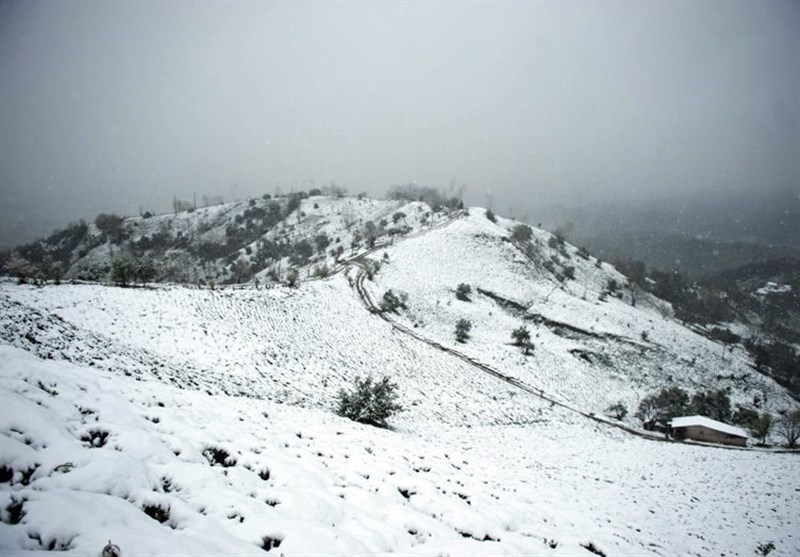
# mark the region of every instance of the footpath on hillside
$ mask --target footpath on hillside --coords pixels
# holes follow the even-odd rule
[[[364,281],[367,276],[369,263],[366,258],[370,254],[391,244],[382,244],[345,260],[338,272],[345,268],[356,267],[358,271],[353,286],[368,311],[376,315],[388,323],[396,330],[416,340],[459,359],[492,376],[528,394],[532,395],[598,423],[616,428],[635,436],[653,441],[668,442],[678,442],[672,438],[660,434],[637,429],[615,420],[584,411],[552,396],[540,388],[534,387],[506,374],[455,349],[423,336],[411,329],[391,319],[372,299],[364,285]],[[428,229],[422,230],[397,242],[405,241],[444,227],[455,221],[459,215],[455,215]],[[735,450],[754,450],[751,448],[730,446],[707,443],[690,443],[699,446],[707,446]]]

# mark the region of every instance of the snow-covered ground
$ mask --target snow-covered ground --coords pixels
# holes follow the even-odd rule
[[[37,287],[0,282],[0,550],[6,556],[53,549],[76,555],[96,555],[110,539],[127,555],[268,553],[292,555],[412,554],[427,555],[753,555],[761,544],[774,543],[774,555],[800,555],[800,455],[708,447],[641,439],[544,400],[406,333],[368,310],[357,294],[357,266],[348,271],[298,287],[200,289],[174,285],[128,289],[86,284]],[[511,221],[490,222],[477,208],[468,216],[433,229],[418,226],[410,236],[369,256],[385,263],[365,289],[376,302],[388,288],[408,293],[409,309],[391,318],[426,340],[453,348],[582,411],[601,413],[609,403],[622,399],[632,411],[640,397],[668,384],[691,390],[731,386],[733,402],[751,402],[756,394],[771,411],[795,405],[779,386],[752,371],[743,352],[730,353],[672,320],[662,302],[642,296],[637,306],[599,293],[609,278],[623,279],[612,267],[582,258],[566,245],[576,277],[562,285],[540,265],[553,255],[545,232],[533,231],[542,257],[527,257],[507,239]],[[334,415],[335,395],[358,375],[388,375],[398,384],[403,411],[390,420],[392,431],[357,425]],[[511,344],[510,331],[525,322],[537,347],[529,357]],[[472,339],[456,344],[451,333],[458,318],[473,320]],[[461,282],[472,284],[471,302],[456,301],[453,290]],[[524,306],[524,312],[498,304],[498,296]],[[373,203],[360,204],[371,211],[386,210]]]
[[[525,422],[542,404],[540,400],[521,400],[515,391],[469,365],[396,332],[383,320],[367,312],[343,275],[325,281],[305,283],[301,288],[202,290],[179,287],[125,289],[88,285],[36,287],[5,285],[0,289],[0,340],[33,351],[43,357],[80,362],[117,373],[161,380],[179,386],[329,409],[339,389],[350,385],[356,375],[388,375],[403,388],[406,404],[414,410],[400,415],[397,424],[430,422],[435,429],[441,422],[463,425]]]
[[[553,410],[525,425],[465,427],[442,425],[436,435],[381,430],[348,422],[328,412],[245,398],[178,389],[156,381],[140,381],[65,362],[43,361],[18,348],[1,346],[2,402],[0,421],[4,483],[0,484],[0,548],[5,556],[54,548],[75,555],[96,555],[110,538],[126,555],[255,554],[268,547],[270,553],[292,555],[416,554],[421,555],[590,555],[589,546],[610,555],[752,555],[759,544],[773,542],[776,555],[796,555],[799,550],[797,455],[738,451],[645,441]]]
[[[517,223],[499,217],[497,225],[485,218],[483,209],[473,208],[470,215],[429,233],[386,247],[390,261],[366,286],[371,298],[377,303],[388,289],[409,294],[408,309],[393,318],[422,336],[457,350],[585,410],[602,414],[609,405],[621,400],[629,409],[635,409],[642,397],[663,387],[677,385],[691,392],[730,388],[732,404],[752,405],[755,396],[769,412],[795,407],[797,403],[775,382],[754,370],[744,349],[739,345],[731,351],[670,319],[667,304],[641,292],[636,306],[610,295],[601,300],[601,293],[610,278],[623,285],[627,280],[609,265],[578,256],[574,247],[566,245],[567,260],[548,245],[549,233],[533,229],[533,240],[541,262],[556,256],[575,268],[575,279],[561,283],[535,261],[528,259],[509,239],[510,231]],[[511,331],[526,325],[536,348],[527,357],[512,342]],[[471,339],[465,344],[455,343],[455,323],[462,318],[472,322]],[[471,285],[470,302],[457,300],[454,293],[459,283]],[[523,310],[504,308],[483,290],[522,306]]]

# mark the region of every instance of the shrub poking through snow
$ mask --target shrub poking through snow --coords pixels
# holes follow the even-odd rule
[[[94,429],[81,436],[81,441],[87,444],[91,448],[99,448],[104,446],[107,442],[109,436],[109,432],[102,430]]]
[[[398,411],[402,410],[402,406],[398,403],[397,384],[392,382],[385,376],[377,381],[370,375],[366,377],[356,377],[351,391],[340,390],[337,397],[337,414],[358,422],[379,427],[386,427],[386,420]]]
[[[122,553],[119,547],[115,544],[113,544],[110,539],[107,545],[103,549],[101,553],[101,557],[122,557]]]
[[[526,327],[522,326],[518,328],[513,330],[511,334],[513,340],[515,345],[521,347],[525,355],[529,354],[531,348],[533,348],[533,345],[530,340],[530,334]]]
[[[593,553],[601,557],[606,557],[606,554],[598,548],[597,547],[593,542],[589,542],[585,544],[581,544],[582,548],[583,547],[592,553]]]
[[[217,447],[207,447],[202,453],[212,466],[217,465],[224,467],[236,466],[237,460],[224,449]]]
[[[145,514],[162,524],[168,521],[170,516],[170,508],[168,507],[165,508],[160,505],[156,504],[145,504],[142,509]]]
[[[459,319],[457,323],[456,322],[455,333],[456,341],[460,343],[465,343],[470,337],[469,332],[471,331],[472,325],[471,321],[464,319]]]
[[[399,295],[393,292],[393,290],[389,289],[384,294],[380,306],[382,312],[398,313],[398,309],[406,309],[406,305],[405,303],[407,296],[400,294]]]
[[[25,515],[24,507],[25,499],[16,499],[13,495],[5,510],[5,513],[2,517],[2,522],[10,525],[14,525],[19,523]]]
[[[760,543],[757,547],[757,554],[762,556],[766,556],[773,551],[775,547],[774,543],[770,541],[766,543]]]
[[[496,217],[492,210],[491,209],[487,209],[485,214],[487,219],[494,223],[496,223],[497,222]]]
[[[273,548],[278,548],[284,540],[280,537],[264,536],[262,539],[261,548],[266,551],[270,551]]]
[[[313,276],[320,278],[327,278],[330,274],[330,268],[324,263],[316,266],[313,271]]]
[[[458,300],[470,302],[469,296],[471,293],[471,285],[464,283],[460,283],[456,289],[456,297]]]
[[[608,407],[607,412],[608,414],[618,420],[622,420],[627,415],[628,411],[625,405],[622,402],[618,402]]]
[[[512,232],[512,237],[515,241],[520,242],[526,242],[530,240],[532,236],[532,230],[530,226],[523,224],[518,224],[513,227]]]

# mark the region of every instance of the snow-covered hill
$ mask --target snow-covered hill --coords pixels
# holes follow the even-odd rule
[[[295,267],[304,275],[324,266],[334,268],[343,256],[353,255],[369,248],[370,239],[402,237],[446,219],[449,210],[439,206],[435,212],[427,203],[398,200],[375,200],[363,197],[308,196],[304,191],[273,199],[269,196],[167,214],[123,218],[112,214],[100,214],[94,223],[77,223],[44,239],[17,248],[6,254],[0,254],[0,262],[11,274],[41,279],[61,277],[104,282],[113,280],[111,272],[114,256],[134,260],[130,282],[142,282],[135,271],[145,263],[150,270],[145,276],[147,281],[199,284],[283,281],[289,267]]]
[[[762,401],[763,408],[772,412],[797,405],[784,389],[752,368],[750,358],[740,345],[729,350],[671,319],[668,304],[640,291],[635,307],[627,294],[618,298],[604,294],[608,281],[627,282],[614,268],[566,244],[553,248],[550,233],[534,229],[527,251],[511,240],[511,231],[518,223],[499,218],[496,225],[475,208],[469,216],[436,230],[386,248],[390,263],[365,284],[372,301],[380,300],[387,290],[408,294],[407,310],[401,311],[395,320],[427,339],[455,348],[473,358],[588,411],[600,413],[618,400],[633,409],[644,395],[663,387],[677,385],[691,392],[709,389],[731,389],[733,404],[752,405],[754,397]],[[529,329],[535,348],[529,356],[512,343],[511,332],[522,325]],[[463,345],[454,340],[455,323],[462,318],[472,322],[471,339]],[[574,279],[559,280],[548,262],[558,267],[571,266]],[[458,300],[454,293],[460,283],[471,285],[469,301]]]
[[[312,239],[321,234],[348,246],[336,264],[329,253],[309,259],[307,270],[325,261],[338,273],[291,287],[260,282],[225,288],[172,284],[126,289],[96,284],[28,285],[0,282],[0,548],[3,554],[59,549],[75,555],[97,554],[110,538],[126,554],[326,554],[751,555],[771,542],[778,556],[800,553],[800,461],[797,454],[717,448],[640,438],[589,416],[620,400],[633,410],[639,399],[663,386],[679,385],[691,392],[729,387],[733,401],[773,412],[798,406],[779,385],[752,370],[747,354],[735,346],[731,352],[673,320],[667,303],[623,288],[620,297],[608,294],[608,281],[626,282],[616,270],[536,229],[527,241],[512,238],[517,223],[499,218],[495,224],[477,207],[459,215],[433,212],[424,204],[310,197],[302,200],[300,221],[266,232],[259,246],[268,246],[272,233]],[[351,423],[333,414],[337,390],[370,373],[390,376],[398,385],[404,410],[390,420],[391,431]],[[378,234],[374,249],[352,237],[382,220],[406,227],[401,234]],[[396,314],[377,314],[374,307],[388,289],[408,294],[407,308]],[[536,347],[529,356],[511,344],[511,330],[525,324]],[[470,340],[456,344],[452,331],[458,319],[473,321]],[[470,301],[457,300],[454,293],[458,283],[471,284]],[[256,257],[259,239],[254,244],[237,255]],[[187,214],[187,227],[196,226],[199,211]]]

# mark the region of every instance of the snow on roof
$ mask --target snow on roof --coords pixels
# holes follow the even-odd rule
[[[779,285],[774,282],[767,282],[765,286],[758,289],[754,292],[758,295],[762,295],[786,293],[791,292],[791,285]]]
[[[672,428],[680,427],[701,426],[734,436],[748,438],[747,434],[743,429],[720,422],[706,417],[697,415],[698,416],[675,417],[670,423]]]

